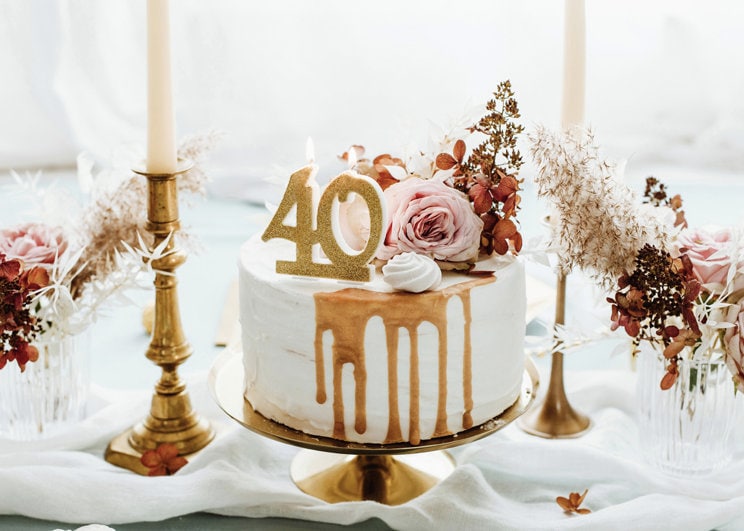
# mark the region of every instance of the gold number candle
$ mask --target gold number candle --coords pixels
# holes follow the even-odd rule
[[[303,276],[307,276],[366,282],[371,278],[372,268],[369,264],[382,241],[385,216],[385,203],[381,188],[374,180],[349,171],[342,173],[330,182],[320,197],[316,209],[317,185],[315,178],[317,166],[309,165],[292,174],[278,209],[262,236],[263,241],[280,238],[294,242],[296,247],[296,261],[276,261],[276,273]],[[339,227],[338,203],[348,200],[352,193],[359,195],[367,204],[370,221],[370,236],[364,249],[357,253],[353,252],[344,240]],[[294,226],[284,224],[293,206],[296,206],[296,221]],[[312,251],[317,244],[330,261],[320,261]]]

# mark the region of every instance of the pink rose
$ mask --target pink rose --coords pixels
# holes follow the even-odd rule
[[[56,257],[63,254],[67,247],[67,241],[64,236],[62,229],[58,227],[51,227],[42,224],[30,223],[10,229],[0,230],[0,254],[4,254],[8,259],[21,259],[26,266],[37,265],[50,265],[54,263]]]
[[[724,251],[732,239],[731,229],[724,228],[715,230],[697,229],[683,230],[678,237],[679,246],[687,249],[687,254],[692,262],[694,274],[703,285],[717,284],[722,287],[726,285],[729,271],[733,259]],[[737,275],[732,291],[737,291],[744,288],[744,276]],[[713,286],[705,286],[709,289]]]
[[[731,373],[739,391],[744,392],[744,308],[742,305],[744,301],[740,301],[740,303],[730,306],[726,317],[726,321],[734,324],[734,326],[726,329],[724,336],[724,343],[726,351],[726,364]]]
[[[383,245],[377,253],[378,258],[385,260],[403,252],[411,252],[427,255],[437,260],[458,261],[466,261],[475,260],[479,249],[483,222],[474,212],[467,197],[460,192],[438,181],[410,178],[386,188],[384,193],[387,204],[388,222]]]

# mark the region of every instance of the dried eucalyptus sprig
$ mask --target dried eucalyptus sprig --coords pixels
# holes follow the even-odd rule
[[[540,197],[547,198],[552,204],[551,222],[556,228],[553,237],[559,260],[559,267],[565,274],[576,266],[586,271],[609,290],[623,273],[632,270],[638,250],[649,244],[663,251],[669,248],[670,240],[669,227],[655,213],[653,208],[642,209],[634,192],[613,177],[614,166],[601,158],[591,132],[577,128],[558,133],[539,126],[530,136],[532,155],[539,171],[535,179]]]

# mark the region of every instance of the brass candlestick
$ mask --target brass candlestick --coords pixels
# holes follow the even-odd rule
[[[590,428],[591,422],[587,416],[574,410],[569,402],[565,392],[563,376],[563,353],[555,350],[552,355],[551,373],[548,387],[545,398],[541,405],[529,411],[517,421],[521,429],[530,434],[546,438],[572,438],[581,436]],[[555,322],[556,326],[565,324],[566,280],[566,275],[560,271],[557,278]]]
[[[155,301],[152,337],[145,356],[163,369],[160,379],[156,384],[150,411],[146,419],[113,439],[106,449],[105,458],[109,463],[146,475],[148,469],[140,463],[140,457],[145,451],[154,449],[162,443],[170,443],[177,447],[180,455],[187,456],[205,447],[214,437],[214,432],[206,420],[202,419],[193,411],[185,384],[178,376],[177,369],[193,352],[185,337],[181,323],[176,286],[177,282],[174,272],[186,260],[186,255],[176,247],[173,236],[180,228],[176,178],[190,169],[192,164],[180,161],[178,169],[172,173],[155,174],[140,170],[133,170],[148,179],[148,220],[146,228],[153,236],[153,249],[168,239],[163,256],[153,261],[152,266],[156,271],[154,283],[155,289]]]

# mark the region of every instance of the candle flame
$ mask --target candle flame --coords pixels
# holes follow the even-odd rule
[[[354,146],[351,146],[347,152],[347,164],[349,168],[353,168],[356,166],[357,162],[357,155],[356,150]]]
[[[314,143],[311,137],[308,137],[306,143],[306,147],[305,151],[306,159],[309,163],[313,163],[315,160],[315,152]]]

